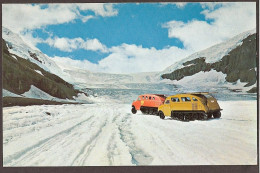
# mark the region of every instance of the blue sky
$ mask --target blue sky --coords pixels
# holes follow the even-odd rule
[[[100,42],[108,47],[116,46],[123,43],[141,45],[146,48],[154,47],[157,49],[161,49],[168,46],[175,46],[183,48],[182,42],[176,38],[168,38],[168,28],[162,28],[162,25],[167,22],[173,20],[180,20],[186,22],[194,19],[205,20],[207,21],[204,16],[199,13],[203,10],[200,4],[196,3],[187,4],[185,9],[178,8],[176,5],[166,5],[151,3],[142,3],[140,4],[131,3],[127,4],[118,4],[113,7],[119,11],[117,16],[107,18],[99,17],[96,18],[84,23],[79,19],[73,22],[57,25],[53,25],[47,26],[43,29],[38,29],[34,30],[33,35],[41,38],[46,39],[50,36],[45,32],[50,32],[59,37],[75,38],[77,37],[94,39],[97,38]],[[64,52],[47,44],[41,43],[36,46],[48,55],[51,56],[68,56],[74,59],[86,59],[92,62],[96,63],[101,59],[107,56],[107,53],[103,53],[79,49],[72,52]],[[80,12],[83,14],[93,14],[93,12]]]
[[[159,71],[174,63],[192,53],[199,51],[226,40],[244,31],[255,28],[255,3],[216,3],[137,3],[101,4],[48,4],[44,5],[40,4],[9,4],[3,5],[3,25],[17,33],[31,46],[41,51],[58,62],[62,60],[78,66],[92,71],[96,71],[118,73],[141,72],[149,71],[150,68],[146,68],[141,64],[152,62],[150,65],[154,71]],[[120,64],[120,68],[114,68],[115,63]]]

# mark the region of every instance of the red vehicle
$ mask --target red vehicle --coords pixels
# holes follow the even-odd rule
[[[133,114],[136,114],[137,110],[139,110],[144,114],[157,114],[158,112],[158,107],[163,104],[166,98],[166,96],[165,95],[155,94],[146,94],[138,96],[137,100],[132,103],[132,110],[131,110]]]

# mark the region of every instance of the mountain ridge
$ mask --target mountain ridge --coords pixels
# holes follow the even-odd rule
[[[237,39],[235,48],[232,44],[230,47],[234,47],[230,51],[226,52],[224,56],[220,57],[214,57],[209,54],[208,56],[200,52],[212,52],[216,54],[213,50],[220,45],[219,44],[197,53],[191,55],[186,58],[180,62],[174,64],[165,69],[161,75],[162,79],[168,79],[176,82],[173,83],[178,84],[180,80],[188,76],[192,76],[200,72],[208,72],[212,70],[216,70],[216,72],[221,72],[226,75],[225,79],[227,82],[235,84],[238,81],[245,83],[244,87],[256,85],[257,70],[256,69],[257,65],[256,48],[256,34],[252,32],[254,30],[250,30],[239,35],[235,37]],[[246,92],[252,93],[257,91],[256,87],[253,87]],[[207,60],[211,58],[211,61]],[[212,61],[213,58],[216,61]]]
[[[49,94],[54,97],[62,99],[73,99],[73,96],[77,96],[78,93],[82,93],[79,91],[74,89],[73,85],[65,81],[58,76],[47,71],[36,64],[32,62],[28,59],[23,58],[17,55],[10,53],[6,43],[4,39],[2,39],[3,51],[3,70],[2,74],[3,82],[3,88],[12,93],[20,95],[30,90],[31,86],[32,85]]]
[[[45,70],[54,74],[66,81],[72,84],[79,89],[89,87],[102,87],[101,85],[104,84],[103,87],[110,87],[117,88],[117,87],[128,88],[125,84],[132,83],[165,83],[169,80],[171,84],[177,85],[182,84],[181,80],[188,77],[192,77],[200,72],[208,72],[212,70],[216,70],[208,74],[211,75],[216,72],[220,74],[214,76],[225,75],[225,70],[221,69],[229,64],[229,58],[227,58],[232,50],[243,45],[243,40],[249,36],[254,34],[255,30],[246,31],[226,41],[191,55],[178,62],[171,65],[161,72],[149,72],[130,74],[116,74],[93,72],[87,70],[89,69],[83,69],[71,67],[58,62],[37,50],[34,50],[24,43],[17,33],[16,35],[6,28],[3,28],[3,38],[7,40],[7,46],[11,54],[18,56],[22,54],[24,59],[26,59],[40,66]],[[249,71],[243,72],[237,78],[236,73],[236,66],[234,61],[230,73],[231,75],[224,76],[225,83],[224,81],[220,85],[228,83],[234,87],[237,85],[237,89],[243,88],[247,88],[248,86],[252,86],[256,84],[256,74],[252,74],[256,69],[256,65],[250,66],[251,70],[249,80],[244,74]],[[248,51],[248,53],[254,54],[254,48]],[[252,88],[252,92],[256,92],[256,87]],[[248,82],[241,87],[241,82]],[[220,62],[224,57],[226,57],[224,61]],[[216,78],[216,85],[218,81]],[[203,85],[205,85],[206,79]],[[242,69],[242,71],[246,69]]]

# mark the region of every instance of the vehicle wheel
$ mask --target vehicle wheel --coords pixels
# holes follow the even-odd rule
[[[181,116],[182,117],[181,113],[176,113],[176,116],[178,120],[181,120]]]
[[[205,113],[200,113],[200,120],[207,120],[208,119],[208,115]]]
[[[189,114],[184,114],[184,119],[182,120],[189,121],[190,121],[190,117]]]
[[[148,111],[150,115],[153,115],[153,109],[151,107]]]
[[[198,113],[193,113],[192,117],[193,115],[193,120],[198,120],[199,116],[198,117]]]
[[[132,113],[135,114],[137,113],[137,111],[134,106],[133,106],[131,110]]]
[[[161,110],[159,113],[160,118],[163,119],[165,118],[164,114]]]
[[[145,109],[144,111],[146,115],[149,114],[149,109]]]
[[[219,111],[214,113],[213,112],[213,117],[216,118],[220,118],[221,116],[221,112]]]
[[[180,113],[179,116],[180,120],[183,121],[185,120],[185,117],[183,113]]]
[[[193,120],[193,118],[192,113],[188,113],[188,118],[189,120]]]
[[[208,119],[212,118],[212,113],[209,113],[208,115]]]

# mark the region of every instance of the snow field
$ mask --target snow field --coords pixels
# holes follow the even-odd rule
[[[102,103],[78,105],[50,105],[17,107],[8,107],[3,109],[3,166],[86,166],[91,165],[95,166],[116,165],[224,165],[235,165],[240,164],[245,165],[256,164],[257,160],[257,105],[256,101],[219,101],[222,110],[222,118],[205,121],[199,121],[183,122],[169,119],[161,120],[158,116],[147,115],[143,115],[139,112],[134,115],[130,112],[132,106],[128,104]]]

